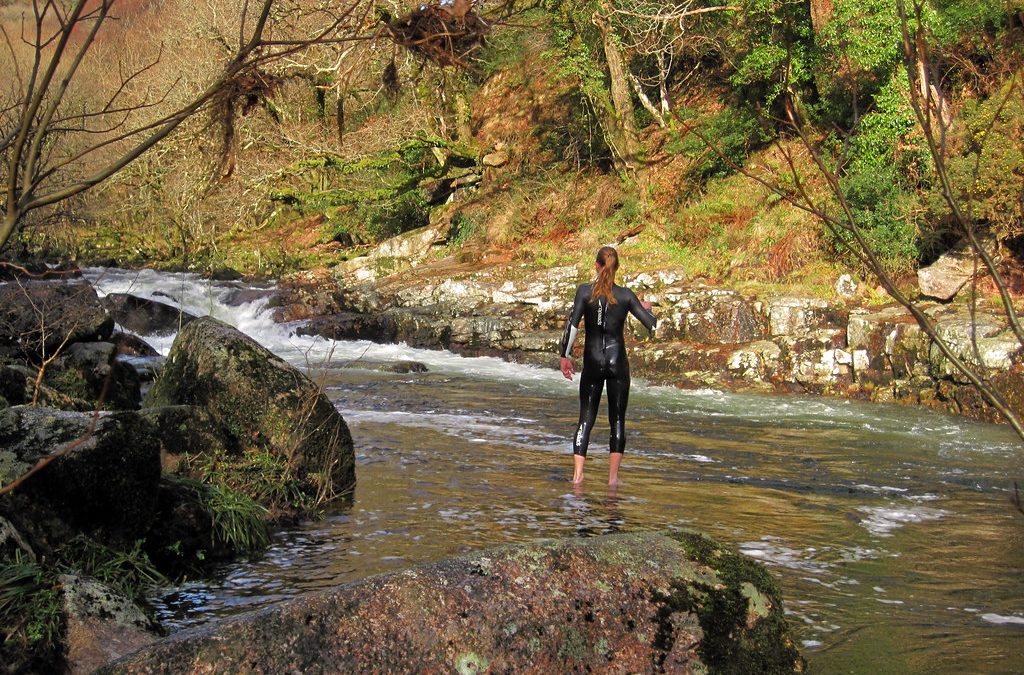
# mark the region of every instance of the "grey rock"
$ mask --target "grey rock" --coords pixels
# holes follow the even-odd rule
[[[767,327],[765,319],[750,300],[735,292],[699,287],[694,288],[678,287],[663,290],[657,294],[656,304],[665,311],[658,311],[659,321],[657,336],[663,338],[675,338],[709,344],[732,344],[750,342],[767,337]]]
[[[60,580],[63,591],[64,614],[67,620],[67,633],[66,638],[68,671],[73,674],[92,673],[99,667],[115,659],[135,651],[155,641],[158,637],[155,633],[156,627],[142,609],[131,600],[97,580],[79,575],[61,575]]]
[[[36,359],[52,355],[63,345],[79,342],[108,339],[112,333],[114,322],[101,305],[95,290],[89,283],[60,281],[26,282],[0,283],[0,353],[20,354]]]
[[[101,300],[103,304],[121,327],[133,333],[144,335],[166,336],[176,332],[197,317],[175,306],[155,300],[137,297],[129,294],[110,293]]]
[[[483,166],[488,167],[501,167],[508,163],[509,159],[508,153],[504,151],[497,151],[495,152],[489,153],[483,156],[482,161]]]
[[[796,297],[781,297],[770,300],[767,304],[767,309],[769,324],[769,334],[773,336],[798,336],[807,334],[822,328],[834,326],[838,323],[830,306],[826,301],[818,298]]]
[[[945,301],[951,300],[974,276],[985,272],[984,266],[973,250],[969,242],[966,238],[929,266],[919,269],[917,274],[919,288],[924,295]],[[991,255],[996,251],[994,241],[987,239],[981,243]]]

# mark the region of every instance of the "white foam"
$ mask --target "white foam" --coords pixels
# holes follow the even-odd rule
[[[993,613],[985,613],[980,616],[981,619],[989,623],[1000,625],[1020,625],[1024,626],[1024,616],[1015,616],[1017,615],[1006,616]]]
[[[413,427],[428,428],[475,443],[499,442],[504,445],[529,449],[551,449],[564,450],[568,442],[566,438],[537,430],[532,423],[526,424],[519,418],[429,412],[365,410],[343,409],[342,413],[349,424],[356,425],[363,423],[394,424]]]
[[[860,523],[872,534],[885,537],[892,536],[892,531],[907,524],[928,522],[941,519],[949,514],[945,510],[923,507],[872,507],[862,506],[857,510],[868,515]]]
[[[828,565],[811,559],[815,553],[809,549],[803,551],[791,548],[775,542],[770,538],[765,538],[760,541],[740,543],[738,547],[740,552],[755,559],[787,568],[814,574],[823,574],[828,569]]]

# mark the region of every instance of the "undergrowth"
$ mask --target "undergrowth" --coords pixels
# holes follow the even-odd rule
[[[0,637],[0,663],[5,664],[7,672],[44,672],[61,662],[61,641],[65,628],[59,583],[54,572],[46,570],[17,550],[12,558],[0,563]]]

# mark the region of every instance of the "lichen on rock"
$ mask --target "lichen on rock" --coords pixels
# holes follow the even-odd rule
[[[643,533],[512,545],[348,584],[210,626],[186,630],[111,665],[100,672],[306,672],[670,672],[784,673],[803,671],[804,663],[791,639],[778,591],[761,565],[698,535]]]

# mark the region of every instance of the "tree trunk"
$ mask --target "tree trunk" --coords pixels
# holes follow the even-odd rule
[[[834,10],[834,4],[833,0],[810,0],[810,16],[812,25],[815,35],[819,35],[832,17]]]
[[[460,86],[455,95],[454,105],[456,120],[456,132],[457,140],[462,143],[471,143],[473,138],[471,122],[471,107],[464,86]]]
[[[611,109],[604,124],[616,167],[634,175],[638,167],[638,157],[640,146],[634,119],[634,113],[626,67],[611,26],[606,17],[599,13],[595,13],[592,20],[601,33],[606,62],[610,81]],[[610,8],[604,5],[603,9],[610,14]]]
[[[948,104],[944,95],[938,85],[933,82],[928,62],[926,61],[927,51],[922,32],[920,30],[916,37],[916,64],[918,79],[918,92],[924,106],[938,120],[941,132],[947,131],[952,122]]]
[[[6,247],[8,241],[15,231],[18,220],[18,212],[16,208],[9,208],[5,214],[1,223],[0,221],[0,251]]]

